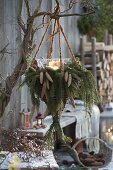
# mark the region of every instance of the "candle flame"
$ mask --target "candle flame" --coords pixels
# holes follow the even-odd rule
[[[48,66],[49,67],[54,70],[58,70],[60,67],[60,60],[55,60],[57,61],[49,61]]]

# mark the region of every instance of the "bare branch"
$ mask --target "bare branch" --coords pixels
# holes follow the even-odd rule
[[[55,0],[57,5],[55,8],[54,12],[53,13],[49,11],[44,12],[46,11],[40,12],[35,11],[33,15],[35,17],[33,18],[40,16],[49,16],[51,18],[56,19],[61,17],[76,16],[83,16],[95,13],[95,9],[94,4],[91,4],[93,3],[89,0],[83,0],[81,3],[88,8],[88,11],[84,13],[72,13],[68,14],[64,12],[66,12],[72,8],[75,3],[76,5],[77,1],[75,0],[70,0],[69,4],[69,8],[62,12],[57,11],[59,10],[59,4],[58,0]],[[66,14],[61,14],[64,13]]]
[[[78,3],[78,2],[74,0],[70,0],[70,1],[68,6],[69,7],[60,13],[65,13],[72,9],[75,4]]]
[[[24,0],[26,6],[28,18],[29,17],[31,16],[30,10],[29,1],[28,0]]]
[[[0,52],[2,55],[0,61],[1,61],[5,53],[9,53],[8,52],[6,49],[9,44],[9,42],[4,46],[6,47],[2,47],[4,48],[0,50]]]
[[[25,24],[24,23],[20,16],[18,16],[17,21],[18,19],[18,23],[24,33],[26,32]]]
[[[9,103],[11,94],[14,87],[17,82],[18,78],[24,73],[26,69],[26,65],[22,58],[23,58],[23,54],[22,57],[20,59],[13,72],[11,75],[12,76],[8,76],[5,81],[6,85],[5,91],[3,91],[3,92],[0,96],[0,117],[3,115],[5,108],[7,105]]]
[[[46,24],[47,26],[48,22],[44,23],[42,23],[37,26],[34,30],[34,31],[38,31],[36,30],[43,28]]]
[[[95,13],[95,12],[94,8],[92,11],[85,13],[76,13],[64,14],[60,14],[62,13],[58,14],[57,13],[55,14],[56,13],[46,12],[40,12],[35,14],[34,17],[35,18],[39,16],[44,16],[42,15],[51,16],[49,17],[54,19],[57,18],[55,19],[62,17],[75,16],[83,16]]]
[[[5,81],[5,78],[1,75],[3,74],[0,74],[0,78]]]
[[[8,42],[5,46],[6,47],[2,47],[4,48],[0,50],[0,53],[5,53],[3,52],[7,50],[6,49],[9,44]]]
[[[64,17],[75,16],[82,16],[89,15],[95,13],[95,10],[87,13],[78,13],[66,14],[59,14],[56,16],[60,17]]]
[[[29,44],[31,47],[30,42],[32,44],[31,40],[30,37],[31,39],[31,34],[33,29],[34,17],[31,16],[27,22],[27,28],[25,33],[23,43],[25,44],[23,46],[25,54],[29,53]]]

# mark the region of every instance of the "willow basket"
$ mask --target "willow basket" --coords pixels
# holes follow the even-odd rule
[[[108,143],[106,143],[101,139],[93,137],[86,137],[88,138],[84,138],[75,143],[72,148],[75,150],[76,158],[77,163],[83,167],[90,168],[100,168],[105,167],[111,162],[112,158],[112,149],[106,144]],[[90,140],[97,140],[99,143],[99,149],[98,153],[95,154],[101,155],[99,154],[103,155],[102,158],[104,161],[103,165],[99,166],[89,165],[88,166],[83,163],[80,159],[79,154],[77,150],[78,146],[82,143],[87,143],[88,140],[90,143]],[[85,153],[89,153],[88,148],[87,150],[87,146],[85,149]]]

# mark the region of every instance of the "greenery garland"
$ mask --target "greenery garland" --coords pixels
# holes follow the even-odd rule
[[[93,76],[90,71],[89,71],[82,67],[83,66],[79,63],[81,62],[74,61],[70,61],[68,62],[63,64],[62,66],[55,70],[51,67],[46,66],[45,68],[41,68],[37,67],[37,68],[30,67],[26,74],[24,81],[22,84],[25,83],[27,84],[30,90],[31,95],[34,103],[34,101],[40,99],[46,103],[49,111],[51,114],[53,119],[53,123],[47,133],[46,138],[49,142],[51,145],[53,137],[50,135],[53,135],[52,131],[56,131],[57,135],[57,138],[61,140],[63,144],[64,143],[67,142],[67,137],[65,137],[59,123],[60,121],[61,114],[65,106],[67,99],[74,99],[78,98],[84,101],[86,108],[87,109],[91,109],[92,105],[98,100],[98,97],[96,89],[96,84]]]

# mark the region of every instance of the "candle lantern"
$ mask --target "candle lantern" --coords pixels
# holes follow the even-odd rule
[[[44,118],[43,114],[39,112],[36,117],[37,122],[37,126],[41,127],[42,126],[44,125]]]
[[[30,128],[31,126],[31,113],[29,109],[23,109],[22,112],[19,112],[20,116],[20,127],[26,129],[26,128]]]
[[[106,142],[107,142],[108,145],[113,145],[113,103],[110,103],[106,105],[105,109],[100,115],[100,138],[104,140]]]

